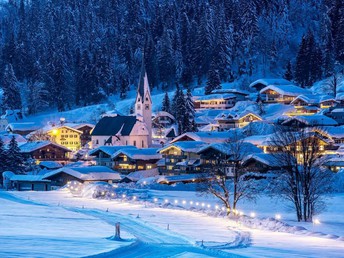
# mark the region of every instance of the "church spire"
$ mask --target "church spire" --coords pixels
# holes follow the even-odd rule
[[[145,67],[145,60],[144,55],[143,53],[142,60],[140,75],[138,89],[137,95],[141,97],[140,98],[142,103],[144,102],[144,98],[147,93],[147,91],[150,96],[150,91],[147,74]]]

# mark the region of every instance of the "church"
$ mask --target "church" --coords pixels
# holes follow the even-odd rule
[[[116,116],[104,116],[96,125],[91,134],[93,149],[102,146],[123,146],[130,145],[135,146],[138,148],[149,148],[152,144],[152,102],[148,80],[147,74],[145,70],[144,62],[142,62],[140,76],[135,104],[135,110],[134,115],[130,116],[114,115]]]

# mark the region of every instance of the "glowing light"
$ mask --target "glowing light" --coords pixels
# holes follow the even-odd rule
[[[217,204],[215,207],[216,210],[220,208],[219,207]]]
[[[105,192],[104,191],[100,194],[105,195]]]
[[[164,202],[167,203],[170,201],[167,199],[165,199]]]
[[[203,203],[200,205],[203,207],[206,205]]]
[[[209,204],[206,206],[209,208],[212,206]]]
[[[148,183],[145,181],[143,181],[143,184],[146,185]]]
[[[135,196],[133,196],[133,200],[136,200],[137,197]]]
[[[125,198],[127,196],[124,194],[123,193],[122,198]]]
[[[78,188],[75,188],[75,191],[78,191]]]
[[[185,206],[186,202],[185,199],[184,201],[183,199],[182,204],[184,204]]]
[[[254,218],[255,216],[256,218],[256,214],[253,212],[251,212],[250,215],[250,217]]]
[[[320,220],[318,219],[313,219],[313,224],[317,224],[315,225],[321,224]]]
[[[191,206],[193,203],[193,201],[192,201],[189,202]]]
[[[196,202],[196,206],[200,205],[199,204],[199,202]]]
[[[69,185],[72,183],[69,181],[66,183]]]
[[[280,214],[276,214],[275,217],[276,220],[280,220],[281,219],[281,215]]]
[[[245,215],[244,214],[244,212],[240,211],[239,214],[241,216]]]
[[[156,198],[154,198],[154,202],[157,202],[159,200]]]
[[[58,130],[55,129],[51,132],[55,135],[57,135],[58,131]]]
[[[111,196],[114,196],[114,193],[112,193]]]
[[[225,211],[225,208],[223,207],[220,209],[223,211]]]
[[[178,200],[175,200],[174,203],[177,204],[178,202]]]
[[[75,187],[72,186],[69,188],[73,189]]]

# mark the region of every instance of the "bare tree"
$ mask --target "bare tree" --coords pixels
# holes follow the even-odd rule
[[[322,158],[327,139],[322,136],[316,128],[298,128],[298,130],[287,128],[279,127],[271,138],[268,150],[274,156],[276,164],[281,167],[281,173],[277,175],[277,178],[272,181],[271,185],[274,193],[291,202],[295,209],[298,221],[312,221],[313,216],[324,208],[324,194],[329,193],[332,183],[332,173],[328,170],[321,168]]]
[[[259,149],[252,144],[244,142],[242,138],[239,137],[237,133],[234,133],[230,139],[225,143],[213,144],[207,147],[209,148],[213,148],[217,150],[216,154],[209,158],[212,160],[208,163],[211,164],[210,169],[206,169],[204,174],[201,176],[211,178],[207,180],[203,179],[199,185],[198,190],[201,194],[208,194],[213,195],[219,199],[225,206],[227,210],[227,215],[236,210],[238,202],[243,199],[255,199],[259,193],[258,186],[254,179],[249,177],[241,162],[247,155],[257,152]],[[204,153],[211,153],[206,148]]]

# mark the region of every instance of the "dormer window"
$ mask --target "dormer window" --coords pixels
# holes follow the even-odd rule
[[[141,101],[139,97],[138,100],[139,101]]]
[[[148,101],[148,97],[146,97],[146,101]]]

